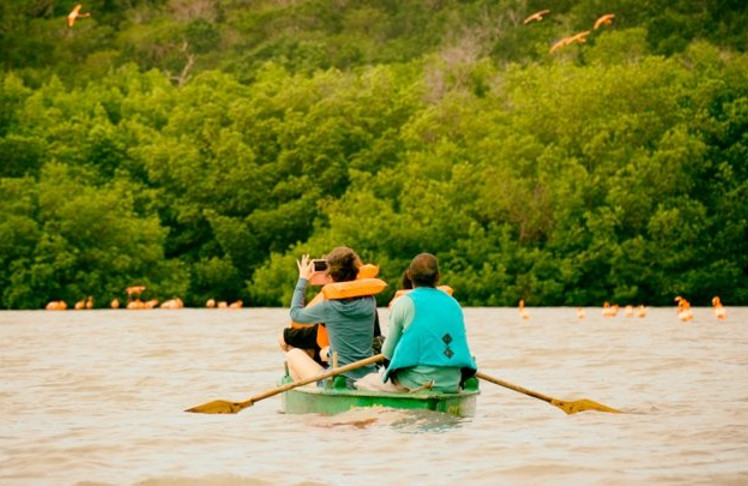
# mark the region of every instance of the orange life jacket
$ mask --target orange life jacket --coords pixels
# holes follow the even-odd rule
[[[334,300],[365,296],[374,295],[380,293],[388,284],[382,280],[375,278],[379,270],[378,266],[370,264],[365,264],[360,267],[356,280],[343,282],[337,282],[324,285],[321,290],[305,307],[311,307],[324,300]],[[329,345],[329,338],[325,325],[319,325],[317,332],[317,344],[321,349]],[[292,327],[299,327],[309,325],[292,322]]]

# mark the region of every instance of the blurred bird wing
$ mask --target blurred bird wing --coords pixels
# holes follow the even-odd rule
[[[597,19],[594,25],[594,29],[598,29],[601,25],[606,24],[610,24],[615,16],[614,14],[607,14]]]
[[[550,10],[546,9],[534,13],[525,19],[523,23],[526,24],[534,20],[540,21],[543,17],[542,16],[547,14],[550,13]]]
[[[552,53],[555,51],[559,49],[567,44],[567,40],[568,39],[564,38],[554,44],[551,48],[549,52]]]
[[[77,17],[79,16],[79,12],[82,6],[81,4],[77,4],[68,15],[67,18],[67,23],[69,27],[73,26]]]
[[[586,42],[586,41],[585,37],[590,34],[590,30],[587,30],[579,33],[570,38],[569,43],[573,42],[577,42],[581,43]]]

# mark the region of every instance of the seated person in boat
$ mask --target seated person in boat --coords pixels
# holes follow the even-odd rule
[[[394,301],[391,308],[389,331],[381,351],[390,362],[382,373],[369,375],[355,384],[357,388],[387,391],[401,391],[428,388],[442,392],[457,392],[464,380],[475,374],[477,369],[468,345],[462,310],[458,302],[445,291],[436,287],[440,276],[436,256],[423,252],[412,260],[407,271],[414,288]]]
[[[327,269],[323,271],[331,283],[326,284],[322,289],[321,296],[314,305],[304,306],[305,291],[311,279],[318,280],[313,263],[306,254],[297,262],[299,277],[293,295],[290,312],[292,322],[301,325],[325,324],[317,327],[318,332],[324,329],[324,336],[317,335],[317,342],[323,354],[321,361],[325,361],[325,353],[329,356],[337,355],[338,365],[342,366],[372,356],[372,348],[376,317],[376,301],[373,295],[384,289],[387,283],[375,278],[358,278],[362,263],[357,254],[350,248],[342,246],[334,249],[326,257]],[[323,366],[302,348],[290,348],[286,354],[286,359],[291,377],[295,380],[310,378],[323,371]],[[374,371],[374,365],[356,369],[344,374],[351,387],[354,380]],[[327,354],[323,349],[329,345]]]
[[[294,348],[302,349],[316,362],[324,367],[328,366],[330,360],[329,351],[329,337],[324,323],[306,324],[300,324],[296,322],[291,322],[290,326],[283,329],[279,335],[278,342],[282,351],[287,352]],[[381,348],[384,341],[381,331],[378,314],[376,311],[375,314],[372,353],[377,354],[381,353]],[[308,282],[309,285],[322,285],[333,282],[325,266],[325,270],[315,270]],[[366,264],[359,267],[357,276],[357,280],[377,277],[379,267],[371,264]],[[323,288],[305,307],[311,307],[325,299],[325,294],[329,292],[330,288]],[[377,279],[374,285],[375,294],[380,291],[378,287],[386,285],[383,281]],[[363,289],[359,292],[364,295],[368,289]],[[327,266],[327,259],[321,259],[316,262],[324,261]],[[338,285],[348,285],[343,282]]]

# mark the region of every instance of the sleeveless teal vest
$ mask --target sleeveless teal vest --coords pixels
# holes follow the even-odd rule
[[[477,369],[469,350],[466,337],[462,310],[458,302],[443,291],[428,287],[419,287],[400,297],[413,299],[415,314],[413,322],[405,329],[396,347],[391,361],[383,376],[385,382],[390,374],[402,369],[420,365],[430,366],[466,368],[474,373]]]

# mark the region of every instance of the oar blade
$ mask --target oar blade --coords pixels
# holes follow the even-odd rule
[[[216,400],[185,410],[185,412],[209,414],[235,414],[248,407],[253,405],[253,401],[241,402],[231,402],[223,400]]]
[[[243,402],[233,402],[222,400],[217,400],[210,402],[185,410],[185,412],[209,414],[235,414],[246,408],[253,406],[255,402],[274,396],[280,393],[324,379],[333,377],[385,359],[382,353],[336,368],[327,371],[311,377],[284,384],[260,394],[252,396],[251,398]]]
[[[583,399],[569,402],[555,399],[551,399],[551,403],[561,409],[568,414],[574,414],[580,412],[591,410],[596,411],[612,413],[623,413],[620,411],[612,408],[589,399]]]

